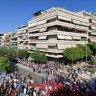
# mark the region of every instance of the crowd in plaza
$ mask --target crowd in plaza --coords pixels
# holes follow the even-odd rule
[[[34,81],[30,74],[26,75],[27,76],[22,76],[19,72],[18,70],[14,70],[16,71],[9,74],[7,74],[2,77],[1,76],[1,81],[3,81],[0,87],[0,96],[96,96],[96,78],[90,80],[82,78],[79,77],[78,74],[82,74],[82,72],[81,68],[77,67],[79,68],[66,67],[67,71],[65,73],[65,69],[60,66],[61,65],[51,64],[40,64],[30,63],[32,64],[25,62],[21,61],[23,65],[25,65],[31,67],[34,73],[35,72],[41,73],[43,72],[47,74],[46,77],[42,78],[42,83],[38,82],[39,81]],[[49,76],[50,74],[52,75],[51,77]]]

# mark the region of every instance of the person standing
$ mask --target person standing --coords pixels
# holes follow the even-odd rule
[[[33,96],[33,89],[31,87],[29,91],[29,96]]]
[[[12,90],[10,94],[10,96],[15,96],[15,94],[13,90]]]
[[[27,90],[25,86],[24,91],[24,92],[23,96],[27,96],[26,95]]]

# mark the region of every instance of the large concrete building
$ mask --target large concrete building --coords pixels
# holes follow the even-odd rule
[[[52,8],[45,11],[40,11],[36,13],[33,14],[33,18],[28,22],[28,48],[29,52],[31,52],[37,49],[38,49],[43,52],[45,52],[48,57],[55,58],[62,58],[63,56],[63,50],[70,47],[74,47],[78,45],[79,44],[85,44],[89,41],[87,40],[88,38],[89,25],[89,21],[88,17],[85,16],[81,14],[73,12],[60,8]]]
[[[39,11],[35,13],[34,13],[32,18],[28,23],[27,25],[24,25],[17,29],[17,48],[20,49],[27,49],[30,53],[37,49],[38,49],[42,52],[45,52],[46,56],[47,56],[53,60],[53,58],[55,59],[59,59],[63,57],[63,50],[67,48],[74,47],[75,47],[80,44],[84,44],[83,45],[89,42],[96,42],[96,14],[89,13],[84,11],[76,12],[72,12],[62,8],[54,7],[45,11]]]
[[[17,34],[17,39],[18,45],[18,49],[28,49],[28,29],[27,25],[22,25],[19,29],[18,27]]]
[[[84,11],[80,11],[82,12],[77,12],[80,14],[86,17],[87,19],[88,17],[89,22],[89,26],[88,37],[88,41],[91,42],[96,42],[96,14],[89,13]]]

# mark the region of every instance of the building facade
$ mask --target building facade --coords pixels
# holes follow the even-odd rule
[[[11,34],[11,38],[10,47],[14,49],[17,49],[17,32]]]
[[[89,26],[88,37],[88,41],[91,42],[96,42],[96,14],[89,13],[84,11],[80,11],[82,12],[78,12],[81,14],[87,18],[88,18],[89,22]]]
[[[0,46],[3,46],[2,42],[3,44],[3,36],[5,35],[0,33]]]
[[[26,25],[21,26],[19,29],[18,27],[17,34],[17,39],[18,45],[18,49],[27,49],[28,51],[28,26]]]
[[[32,18],[28,23],[27,25],[24,25],[18,28],[16,33],[14,33],[11,35],[11,39],[10,38],[10,34],[12,33],[5,33],[3,36],[0,35],[1,38],[2,36],[2,40],[0,39],[2,42],[0,43],[2,46],[6,46],[9,47],[9,44],[11,48],[26,49],[31,53],[32,52],[37,49],[41,50],[40,51],[45,53],[49,58],[59,59],[63,57],[63,50],[67,48],[74,47],[75,47],[82,44],[83,45],[89,42],[96,42],[96,14],[89,13],[84,11],[76,12],[72,12],[65,9],[60,8],[56,7],[58,8],[52,7],[54,8],[49,9],[45,11],[39,11],[35,13],[34,13]],[[11,42],[9,41],[11,40]]]
[[[60,8],[52,8],[45,11],[41,11],[34,14],[33,13],[33,17],[28,23],[28,51],[31,52],[37,49],[38,49],[42,52],[46,52],[45,53],[48,57],[55,58],[62,58],[63,56],[63,50],[67,48],[74,47],[75,47],[79,44],[86,44],[88,42],[87,38],[88,40],[89,23],[89,19],[84,16],[80,14],[73,12]]]
[[[8,47],[10,47],[11,37],[11,32],[6,32],[4,35],[3,39],[3,43],[4,47],[10,48]]]

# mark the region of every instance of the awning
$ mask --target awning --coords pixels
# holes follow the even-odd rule
[[[56,44],[52,43],[54,44],[47,44],[50,46],[56,46]]]
[[[77,25],[74,27],[77,28],[79,30],[88,30],[88,27]]]
[[[72,40],[72,37],[70,36],[65,36],[63,37],[67,40]]]
[[[62,35],[57,35],[58,39],[64,39],[66,38]]]
[[[92,20],[91,19],[92,23],[96,23],[96,20]]]
[[[96,35],[96,32],[91,32],[92,35]]]
[[[64,49],[72,47],[76,47],[76,45],[74,44],[57,44],[58,49]]]
[[[43,20],[41,21],[35,22],[28,25],[28,27],[31,27],[39,25],[44,24],[48,21],[47,20]]]
[[[81,25],[81,21],[75,20],[71,20],[74,22],[72,23],[79,24]]]
[[[36,22],[34,23],[32,23],[27,26],[30,27],[36,26]]]
[[[36,44],[36,48],[41,48],[41,44]]]
[[[39,21],[38,20],[37,25],[39,25],[43,24],[47,22],[47,20],[41,20],[43,21]]]
[[[47,27],[44,27],[40,29],[39,32],[43,32],[46,31]]]
[[[29,32],[39,31],[39,29],[35,28],[29,28],[28,31]]]
[[[46,54],[46,56],[56,58],[62,58],[63,56],[64,55],[60,55],[58,54],[59,55],[51,54]]]
[[[41,48],[43,48],[47,49],[48,48],[48,44],[41,44]]]
[[[71,21],[71,18],[66,17],[62,16],[58,16],[58,18],[66,21]]]
[[[89,26],[89,23],[83,22],[81,22],[82,25]]]
[[[26,39],[27,36],[23,36],[23,40]]]
[[[22,43],[25,44],[28,42],[26,41],[24,42]]]
[[[47,49],[48,48],[48,44],[36,44],[36,48],[42,48]]]
[[[26,33],[27,31],[28,30],[24,30],[23,33]]]
[[[66,49],[66,45],[64,44],[57,44],[58,49]]]
[[[18,34],[22,34],[23,32],[23,30],[17,32]]]
[[[91,42],[96,42],[96,39],[90,39]]]
[[[57,34],[58,39],[63,39],[72,40],[72,37],[70,36],[58,35]]]
[[[73,36],[72,38],[77,40],[81,40],[81,37]]]
[[[40,39],[44,40],[48,37],[46,36],[39,36],[38,40],[39,39]]]
[[[18,42],[18,44],[21,44],[21,42]]]
[[[95,26],[91,26],[91,27],[94,31],[96,28]]]

